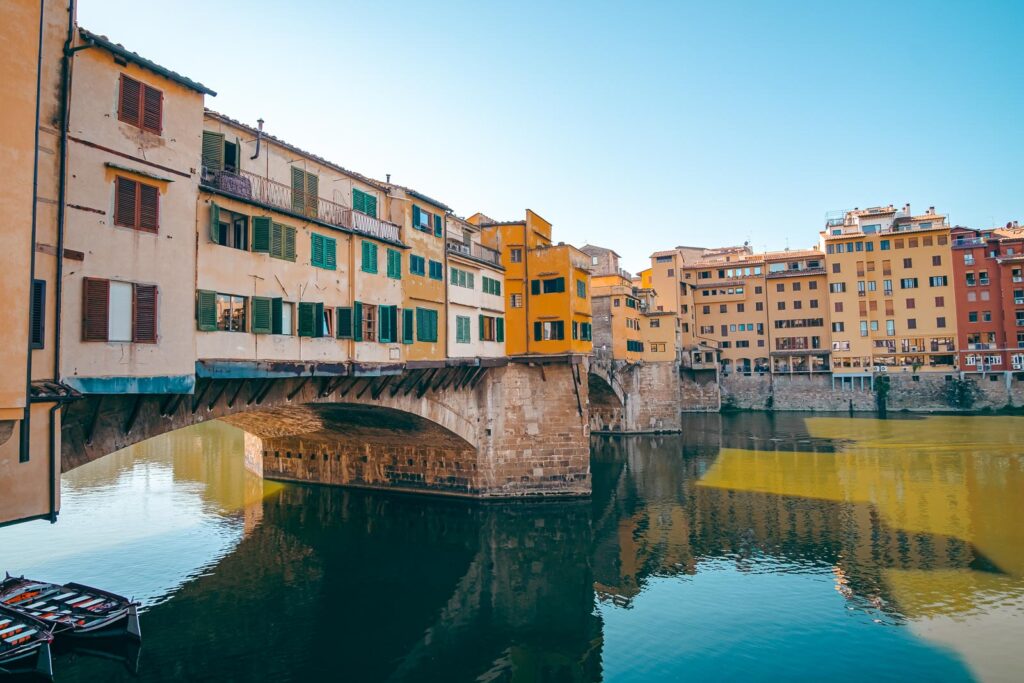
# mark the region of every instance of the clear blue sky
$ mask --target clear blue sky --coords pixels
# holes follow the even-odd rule
[[[810,246],[828,210],[910,202],[916,211],[934,205],[955,223],[984,228],[1024,217],[1024,42],[1024,2],[646,2],[359,2],[136,0],[129,12],[122,1],[79,0],[79,23],[219,91],[207,106],[248,123],[264,117],[267,131],[355,170],[410,186],[447,203],[463,216],[480,210],[497,219],[519,218],[527,206],[554,223],[556,240],[612,246],[634,272],[646,266],[650,252],[679,244],[713,245],[751,241],[756,249]]]

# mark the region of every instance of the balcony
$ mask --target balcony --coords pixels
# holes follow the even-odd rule
[[[449,238],[447,241],[447,251],[457,254],[501,268],[500,252],[476,243],[470,243],[468,244],[463,241]]]
[[[998,345],[995,343],[980,343],[977,342],[973,343],[968,343],[968,350],[974,351],[981,350],[994,350],[998,348]]]
[[[986,245],[986,240],[982,238],[965,238],[953,240],[952,245],[953,248],[971,248]]]
[[[200,184],[246,200],[253,201],[375,238],[396,242],[400,242],[400,229],[398,225],[369,216],[344,205],[321,198],[306,197],[301,193],[295,193],[290,186],[246,171],[211,171],[204,167]]]

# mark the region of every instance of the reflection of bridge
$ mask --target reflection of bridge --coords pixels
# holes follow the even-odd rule
[[[62,458],[65,471],[133,443],[192,424],[218,418],[231,422],[250,432],[249,453],[256,469],[273,478],[485,496],[589,494],[588,385],[581,381],[580,357],[558,357],[519,362],[496,359],[469,360],[419,367],[412,363],[358,369],[342,364],[245,363],[221,361],[197,364],[197,386],[194,394],[91,394],[68,406],[62,425]]]
[[[142,616],[147,637],[142,664],[143,673],[165,672],[181,680],[315,680],[339,677],[361,681],[481,680],[486,681],[538,680],[586,683],[600,679],[602,644],[599,619],[594,615],[589,558],[589,505],[570,501],[534,506],[433,501],[425,509],[423,500],[317,487],[285,487],[254,504],[263,508],[262,519],[228,556]],[[74,669],[83,680],[110,679],[119,675],[108,663],[81,660]],[[197,634],[202,634],[204,656],[195,656]]]

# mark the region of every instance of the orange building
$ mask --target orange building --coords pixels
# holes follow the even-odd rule
[[[766,306],[768,317],[769,352],[771,372],[783,374],[830,372],[829,354],[830,346],[827,280],[823,253],[816,249],[764,253]]]
[[[604,355],[614,360],[636,362],[642,358],[644,349],[641,332],[641,308],[639,299],[634,295],[632,278],[630,274],[619,267],[620,256],[610,249],[585,244],[580,250],[590,258],[591,279],[591,302],[594,325],[593,342],[595,354]]]
[[[592,349],[592,325],[589,260],[578,248],[562,243],[552,244],[552,225],[532,211],[527,209],[525,221],[497,222],[478,212],[467,220],[481,227],[481,240],[484,245],[501,252],[502,265],[505,269],[506,313],[506,351],[510,355],[590,353]]]
[[[949,371],[954,368],[957,327],[948,221],[931,208],[925,214],[913,215],[908,204],[901,210],[890,206],[840,212],[829,217],[820,235],[821,247],[824,251],[829,291],[833,372],[849,377],[868,377],[877,371]]]

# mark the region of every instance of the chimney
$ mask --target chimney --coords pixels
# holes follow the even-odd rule
[[[934,215],[935,213],[935,208],[934,206],[930,206],[927,212],[929,216],[930,215]]]
[[[911,206],[909,203],[905,203],[903,209],[904,214],[909,216],[911,211]]]

